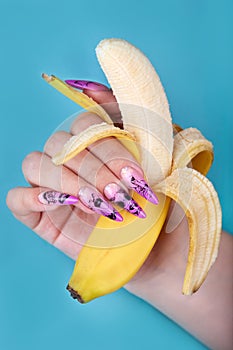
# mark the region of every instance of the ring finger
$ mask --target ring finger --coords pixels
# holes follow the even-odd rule
[[[24,176],[29,182],[39,186],[50,188],[61,193],[69,194],[75,196],[81,201],[76,204],[82,209],[86,211],[90,209],[94,212],[105,216],[117,221],[122,221],[122,217],[114,207],[105,199],[101,193],[85,180],[66,167],[62,166],[57,167],[51,162],[51,158],[47,155],[39,152],[33,152],[24,159],[23,167]],[[45,192],[43,195],[43,200],[51,200]],[[48,195],[51,196],[51,190]]]

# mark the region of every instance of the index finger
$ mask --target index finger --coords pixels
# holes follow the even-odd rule
[[[83,89],[83,93],[90,97],[104,108],[111,118],[116,126],[122,126],[122,122],[121,113],[116,99],[111,89],[102,91],[96,90]]]

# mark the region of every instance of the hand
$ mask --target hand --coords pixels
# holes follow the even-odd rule
[[[119,181],[121,168],[127,166],[135,168],[142,175],[142,170],[130,153],[114,138],[98,141],[93,145],[68,162],[62,167],[53,165],[51,157],[62,149],[63,144],[72,136],[78,134],[92,124],[103,122],[97,115],[89,113],[83,113],[74,122],[69,133],[62,131],[53,134],[45,144],[44,152],[34,152],[29,154],[23,162],[23,174],[31,186],[26,188],[20,187],[12,189],[8,194],[7,203],[16,218],[29,227],[42,238],[52,244],[73,259],[76,260],[83,245],[98,220],[99,216],[85,206],[80,201],[71,205],[48,205],[41,203],[38,198],[39,194],[45,193],[48,201],[55,202],[54,191],[71,195],[75,197],[68,198],[68,203],[78,197],[78,193],[81,186],[92,185],[103,195],[106,184]],[[172,266],[181,259],[185,266],[188,249],[188,231],[186,219],[182,211],[177,212],[183,219],[173,234],[166,234],[166,222],[160,236],[149,257],[140,270],[126,286],[128,290],[135,292],[148,282],[156,277],[156,266]],[[85,90],[83,91],[103,106],[111,116],[115,124],[121,125],[120,113],[111,90],[99,91]],[[167,220],[171,217],[169,213]]]
[[[7,203],[14,216],[43,238],[72,258],[76,259],[84,243],[98,220],[100,213],[113,219],[120,221],[121,217],[108,200],[113,196],[118,203],[123,201],[125,206],[132,214],[142,218],[146,215],[129,196],[127,192],[119,191],[117,185],[106,186],[120,181],[122,168],[134,169],[139,179],[144,179],[142,170],[133,157],[116,138],[110,138],[98,141],[82,152],[63,166],[56,166],[51,162],[51,157],[61,150],[65,142],[73,135],[77,135],[91,125],[103,122],[97,115],[90,113],[82,113],[73,123],[69,132],[60,131],[51,136],[45,145],[44,152],[32,152],[24,159],[22,168],[25,177],[31,186],[26,188],[20,187],[12,189],[7,195]],[[99,103],[104,104],[116,124],[120,125],[120,114],[111,91],[89,91],[85,91]],[[157,200],[151,191],[150,200]]]

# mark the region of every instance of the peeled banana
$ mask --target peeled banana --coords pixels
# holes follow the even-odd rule
[[[165,92],[157,74],[149,61],[143,53],[125,40],[117,39],[108,39],[100,42],[96,49],[97,58],[110,84],[118,103],[122,116],[124,130],[114,127],[110,118],[102,107],[82,93],[75,90],[54,76],[43,75],[46,81],[65,95],[85,108],[99,115],[103,120],[103,124],[93,126],[77,136],[73,136],[65,145],[59,154],[55,155],[52,161],[56,164],[63,164],[93,142],[101,138],[112,136],[118,137],[132,153],[141,164],[149,184],[158,195],[159,199],[159,206],[153,205],[134,192],[133,197],[147,214],[147,219],[140,220],[126,211],[121,211],[124,221],[120,223],[110,221],[104,217],[100,217],[98,222],[80,253],[67,288],[73,297],[84,303],[98,297],[114,291],[126,284],[136,273],[145,261],[156,241],[166,218],[171,198],[176,201],[183,209],[188,219],[190,238],[188,259],[183,286],[183,293],[188,295],[193,293],[200,287],[217,256],[221,231],[221,209],[216,191],[211,183],[205,176],[213,162],[213,150],[212,145],[197,129],[191,128],[182,130],[179,126],[173,125]]]

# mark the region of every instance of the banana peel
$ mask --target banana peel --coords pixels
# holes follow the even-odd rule
[[[84,108],[97,114],[103,119],[103,124],[93,126],[84,133],[73,137],[67,142],[59,154],[55,155],[52,160],[56,165],[63,164],[98,139],[110,136],[115,136],[122,142],[141,164],[149,184],[158,195],[159,199],[159,206],[153,205],[134,192],[133,197],[147,214],[147,218],[142,220],[123,210],[121,214],[125,220],[121,223],[113,222],[104,217],[100,217],[78,258],[72,275],[67,288],[70,292],[72,297],[83,303],[112,292],[123,286],[133,277],[143,264],[153,247],[161,231],[167,215],[171,198],[183,208],[188,220],[190,239],[188,258],[182,292],[186,295],[190,295],[200,287],[207,275],[217,256],[221,232],[221,209],[217,194],[211,182],[205,177],[213,161],[213,146],[197,129],[192,128],[184,129],[172,123],[167,98],[159,78],[148,58],[139,50],[125,40],[117,39],[107,39],[100,42],[96,49],[97,58],[110,84],[119,106],[123,121],[123,130],[114,127],[111,119],[103,108],[84,94],[75,90],[54,76],[43,75],[44,79],[52,86]]]

